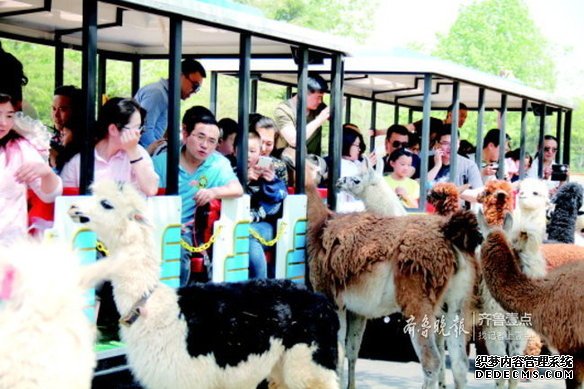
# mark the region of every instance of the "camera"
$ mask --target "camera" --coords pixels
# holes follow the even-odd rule
[[[566,181],[568,177],[569,167],[569,165],[565,164],[554,164],[553,166],[552,164],[552,169],[551,180],[554,181]]]
[[[262,168],[266,168],[270,166],[272,162],[272,161],[271,157],[267,156],[260,156],[260,157],[257,163],[257,166]]]

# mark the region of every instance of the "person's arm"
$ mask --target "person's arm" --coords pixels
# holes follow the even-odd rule
[[[164,129],[160,129],[156,128],[156,124],[158,123],[159,119],[168,109],[168,104],[164,95],[164,91],[160,90],[152,89],[140,96],[139,104],[146,110],[146,115],[144,121],[144,133],[141,135],[140,142],[142,146],[147,147],[154,142],[162,138],[163,137]]]
[[[291,112],[287,111],[290,107],[283,105],[281,105],[276,108],[274,115],[274,119],[278,127],[280,134],[288,144],[291,147],[296,148],[296,122]],[[328,107],[322,110],[317,117],[307,124],[306,129],[306,139],[309,139],[315,132],[329,117],[329,109]]]
[[[43,202],[48,203],[53,202],[56,197],[62,193],[62,183],[61,179],[45,161],[35,161],[33,162],[25,162],[15,174],[15,178],[18,182],[27,184],[38,196]]]
[[[243,189],[239,181],[237,179],[229,182],[225,185],[211,188],[207,188],[199,189],[196,193],[194,198],[197,206],[204,205],[208,203],[214,199],[223,199],[234,198],[239,197],[243,195]]]
[[[67,162],[64,166],[60,174],[61,180],[62,178],[63,187],[68,188],[79,188],[80,172],[80,154],[76,154],[69,162]]]
[[[122,131],[120,140],[122,149],[127,153],[129,158],[132,172],[132,176],[135,180],[138,186],[139,190],[147,196],[153,196],[157,194],[159,178],[154,169],[151,158],[146,150],[137,144],[140,138],[140,131],[137,129],[126,129]]]
[[[478,194],[481,192],[483,185],[482,178],[478,166],[474,162],[470,161],[466,170],[467,178],[467,183],[470,184],[471,188],[463,191],[460,195],[460,198],[465,201],[472,202],[476,202]],[[465,184],[464,182],[461,183]]]
[[[428,171],[427,176],[427,181],[434,181],[438,173],[442,166],[442,159],[443,151],[440,149],[435,149],[434,152],[435,152],[434,157],[434,164],[433,168]]]

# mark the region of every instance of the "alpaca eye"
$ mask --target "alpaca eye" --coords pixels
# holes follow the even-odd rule
[[[110,210],[114,208],[112,204],[109,201],[104,199],[105,200],[101,200],[100,205],[105,209]]]
[[[354,184],[358,184],[362,181],[360,179],[356,178],[353,179]]]
[[[533,192],[534,197],[535,196],[538,196],[540,194],[537,192]]]

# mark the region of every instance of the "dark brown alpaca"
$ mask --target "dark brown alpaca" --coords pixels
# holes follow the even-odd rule
[[[308,229],[307,234],[310,271],[310,278],[315,289],[325,293],[333,299],[341,310],[346,309],[348,317],[346,351],[349,362],[349,387],[354,388],[354,369],[366,320],[401,311],[406,317],[413,317],[418,326],[424,318],[433,323],[443,304],[447,303],[446,322],[454,322],[456,317],[460,320],[466,313],[474,278],[475,249],[482,239],[475,216],[467,212],[457,212],[449,218],[436,215],[415,215],[395,217],[382,217],[368,212],[339,215],[331,215],[322,202],[313,186],[308,185]],[[425,333],[415,331],[412,338],[425,375],[424,387],[436,387],[441,361],[436,344],[435,334],[432,330]],[[457,387],[464,387],[468,363],[466,357],[465,336],[447,336],[447,340]]]
[[[566,388],[580,388],[584,382],[584,288],[580,287],[584,277],[584,263],[580,262],[572,263],[550,271],[545,277],[536,279],[529,278],[520,271],[517,250],[521,251],[528,245],[536,244],[535,232],[520,232],[514,251],[503,232],[499,230],[490,233],[481,250],[481,258],[483,265],[483,275],[491,293],[506,311],[531,314],[533,329],[562,354],[572,355],[574,359],[573,379],[566,381]]]

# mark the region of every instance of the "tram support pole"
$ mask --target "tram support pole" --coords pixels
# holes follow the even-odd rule
[[[543,178],[543,155],[544,151],[543,149],[545,130],[546,115],[547,107],[545,103],[541,105],[541,113],[539,127],[539,134],[538,149],[537,147],[538,153],[538,159],[537,174],[539,178]]]
[[[528,101],[525,99],[523,99],[521,109],[521,118],[520,141],[520,150],[519,173],[519,178],[520,180],[524,179],[526,175],[525,156],[527,125],[527,111]]]
[[[248,150],[249,116],[250,109],[251,87],[250,65],[251,51],[251,35],[248,33],[241,33],[240,36],[239,94],[238,99],[238,121],[240,128],[241,136],[238,136],[237,145],[237,163],[238,177],[241,184],[245,186],[247,182],[248,168],[247,170]]]
[[[453,106],[452,110],[451,137],[451,148],[450,167],[449,178],[450,182],[455,182],[456,175],[458,167],[457,166],[458,145],[459,141],[458,130],[459,106],[460,102],[460,84],[458,81],[454,81],[452,86],[453,90],[452,102]]]
[[[295,193],[300,194],[305,194],[305,170],[304,172],[306,153],[306,120],[307,112],[306,103],[307,89],[308,67],[308,50],[306,46],[300,46],[298,50],[298,76],[297,99],[296,128],[296,149],[295,164],[296,168],[295,181]]]
[[[93,137],[95,125],[95,116],[97,77],[97,0],[89,0],[83,2],[82,45],[82,90],[84,102],[85,121],[86,125],[82,128],[82,136],[83,142],[80,161],[80,171],[79,190],[82,195],[87,194],[94,177],[94,150]]]
[[[420,151],[421,155],[420,166],[420,185],[419,208],[421,210],[425,210],[426,206],[426,191],[428,167],[429,140],[431,107],[432,85],[432,74],[427,73],[424,75],[423,106],[422,129]]]
[[[218,85],[218,75],[217,71],[212,71],[210,77],[210,109],[212,113],[216,116],[217,114],[217,107]]]
[[[499,148],[498,169],[496,175],[497,179],[503,179],[505,175],[505,153],[507,140],[506,135],[507,106],[507,100],[508,98],[506,94],[501,94],[501,112],[500,121],[499,144]]]
[[[327,200],[330,209],[336,209],[336,183],[340,174],[340,169],[342,146],[342,98],[343,94],[342,87],[343,56],[339,52],[332,55],[331,74],[331,84],[330,88],[331,94],[330,100],[331,104],[329,143],[329,154],[331,158],[333,168],[329,171],[328,194]]]
[[[480,170],[482,163],[482,145],[484,129],[485,103],[485,88],[479,88],[478,101],[478,113],[477,124],[476,147],[475,161]]]
[[[182,40],[182,20],[176,16],[171,16],[169,22],[169,73],[168,128],[167,173],[166,194],[174,195],[178,193],[178,175],[180,144],[180,100],[181,84],[180,86],[181,74]]]

